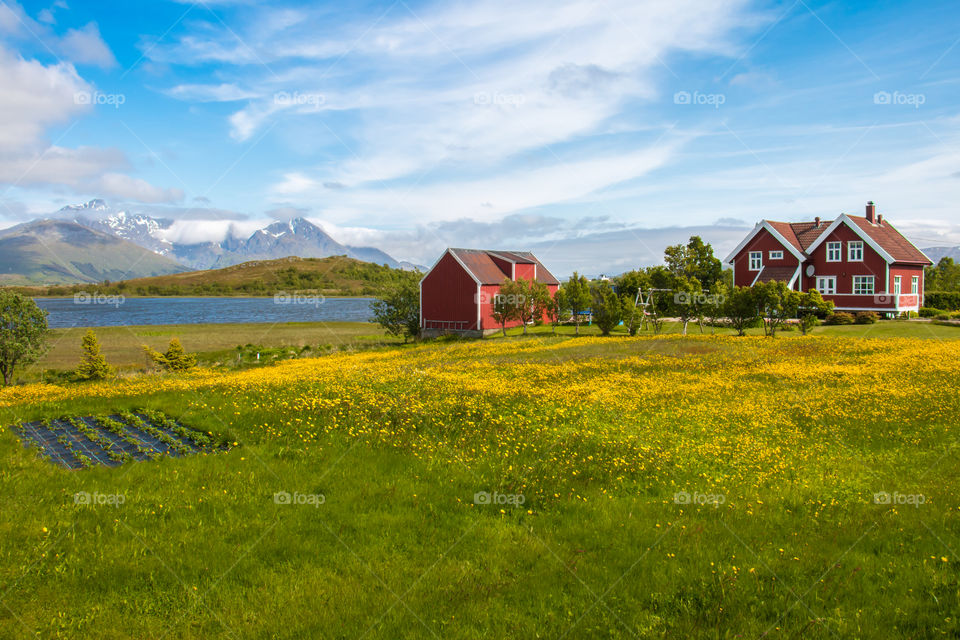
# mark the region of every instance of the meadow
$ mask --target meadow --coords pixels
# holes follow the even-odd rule
[[[447,340],[304,358],[238,371],[205,368],[182,376],[144,376],[80,385],[30,384],[0,391],[0,424],[132,410],[159,410],[231,444],[230,452],[69,471],[41,461],[6,428],[0,437],[0,637],[277,638],[619,638],[652,637],[899,638],[956,637],[960,632],[960,465],[957,460],[960,340],[796,334],[774,338],[717,335],[614,337],[533,336],[468,342]],[[77,493],[108,498],[78,505]]]

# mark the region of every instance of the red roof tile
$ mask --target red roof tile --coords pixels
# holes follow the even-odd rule
[[[848,215],[851,220],[869,237],[884,249],[897,262],[905,262],[931,264],[928,258],[897,230],[885,220],[878,224],[868,222],[865,217]],[[822,234],[834,221],[821,221],[818,227],[815,222],[788,223],[787,222],[766,221],[795,247],[804,253]]]
[[[796,272],[796,267],[770,267],[768,266],[763,268],[757,278],[756,282],[760,283],[772,281],[781,281],[789,284]]]

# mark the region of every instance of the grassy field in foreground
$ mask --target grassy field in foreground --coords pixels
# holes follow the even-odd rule
[[[539,337],[443,342],[303,359],[238,372],[214,371],[74,386],[26,385],[0,391],[0,425],[65,414],[88,415],[142,407],[162,409],[185,423],[240,443],[225,454],[68,472],[43,462],[8,430],[0,434],[0,637],[276,638],[595,638],[673,637],[876,638],[956,637],[960,630],[960,466],[956,457],[960,403],[956,382],[960,342],[906,339],[677,337],[604,339]],[[74,504],[79,492],[125,498],[120,506]]]

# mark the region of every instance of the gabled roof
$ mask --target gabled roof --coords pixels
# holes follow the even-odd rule
[[[451,248],[447,251],[462,265],[478,284],[487,285],[501,284],[505,278],[509,278],[511,274],[503,271],[491,257],[495,256],[510,263],[519,264],[531,264],[536,265],[536,280],[549,285],[559,285],[559,281],[555,278],[531,252],[519,251],[498,251],[455,248]]]
[[[861,237],[888,262],[901,262],[927,264],[932,264],[931,260],[897,230],[886,219],[878,223],[870,223],[866,217],[843,214],[833,221],[809,222],[800,222],[792,223],[763,220],[754,229],[727,258],[726,262],[730,263],[743,249],[761,229],[767,229],[797,257],[803,260],[808,259],[810,253],[818,246],[841,224],[845,224]]]

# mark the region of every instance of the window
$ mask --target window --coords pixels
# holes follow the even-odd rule
[[[853,295],[874,295],[874,276],[853,276]]]
[[[894,277],[894,289],[893,291],[894,295],[901,295],[901,280],[903,279],[898,275]]]
[[[759,271],[762,267],[762,252],[757,251],[755,252],[749,252],[749,270],[754,271]]]
[[[822,294],[836,294],[836,276],[818,276],[816,280],[816,289]]]
[[[863,261],[863,241],[850,241],[848,244],[848,261]]]
[[[826,260],[829,262],[841,262],[841,242],[827,242],[827,256]]]
[[[783,251],[769,251],[769,259],[772,260],[782,260],[783,258]]]
[[[919,292],[919,276],[912,276],[911,283],[911,293],[916,294]]]

